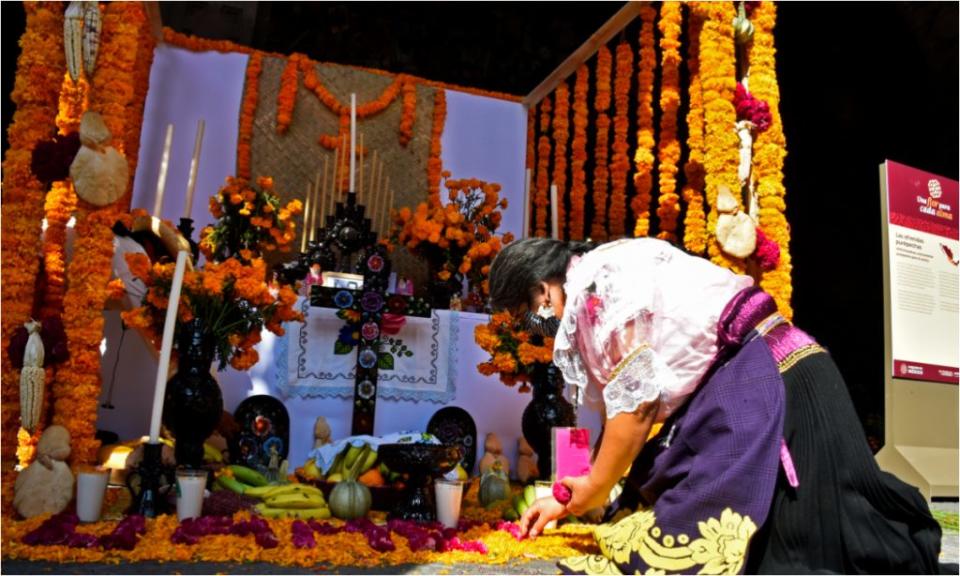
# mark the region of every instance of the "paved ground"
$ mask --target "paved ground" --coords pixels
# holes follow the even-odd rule
[[[235,574],[297,574],[309,572],[315,573],[350,574],[557,574],[554,562],[538,561],[522,564],[511,564],[500,566],[469,564],[448,565],[444,564],[406,565],[375,568],[332,567],[319,565],[307,569],[296,567],[283,567],[265,563],[240,564],[218,563],[167,563],[147,562],[117,565],[109,564],[62,564],[43,562],[8,561],[0,563],[0,571],[4,574],[214,574],[222,573]],[[941,563],[960,563],[960,532],[945,530],[942,541]],[[931,509],[958,514],[958,502],[933,502]]]

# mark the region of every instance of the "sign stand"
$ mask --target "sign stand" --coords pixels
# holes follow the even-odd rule
[[[887,161],[880,166],[883,245],[885,445],[875,458],[882,469],[917,487],[926,498],[958,497],[958,405],[960,388],[957,384],[957,324],[956,267],[947,259],[950,254],[957,258],[957,182]],[[947,351],[938,362],[919,356],[938,346]],[[923,329],[919,327],[942,322],[942,329]],[[939,204],[945,204],[946,210],[938,210]]]

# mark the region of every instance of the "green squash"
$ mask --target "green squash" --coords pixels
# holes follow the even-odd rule
[[[338,482],[331,492],[328,501],[329,508],[335,517],[345,520],[350,520],[363,517],[369,512],[372,502],[372,497],[368,487],[352,479],[351,479]]]
[[[507,500],[512,496],[510,488],[509,480],[503,471],[500,462],[496,461],[490,471],[486,472],[481,478],[478,498],[481,505],[488,507],[499,501]]]

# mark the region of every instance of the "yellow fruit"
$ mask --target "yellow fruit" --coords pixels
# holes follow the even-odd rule
[[[268,506],[265,504],[259,504],[254,508],[260,515],[270,518],[316,519],[327,519],[331,517],[331,511],[326,507],[303,509],[277,508]]]
[[[303,493],[290,493],[277,496],[266,498],[264,502],[270,507],[277,508],[295,508],[300,509],[326,507],[326,502],[320,497]]]
[[[466,471],[462,466],[463,465],[458,464],[455,469],[457,479],[461,481],[465,481],[469,479],[468,473]]]
[[[317,467],[314,459],[309,459],[305,464],[303,468],[303,474],[305,478],[312,479],[318,479],[322,477],[322,474],[319,468]]]

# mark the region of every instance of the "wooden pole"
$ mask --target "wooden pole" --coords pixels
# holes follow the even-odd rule
[[[364,135],[361,131],[359,135],[359,147],[358,151],[359,169],[359,181],[357,193],[357,202],[361,204],[361,199],[366,199],[363,193],[364,189]]]
[[[319,170],[314,177],[314,208],[310,223],[311,228],[310,233],[310,240],[314,240],[316,236],[316,230],[318,223],[322,224],[322,218],[318,212],[322,214],[323,210],[323,198],[321,194],[325,171],[322,174]],[[328,160],[325,156],[324,161],[326,167]]]
[[[306,252],[306,246],[310,233],[311,211],[313,207],[312,203],[313,189],[311,184],[308,180],[306,187],[306,192],[304,204],[303,219],[303,229],[301,235],[301,245],[300,252]]]

